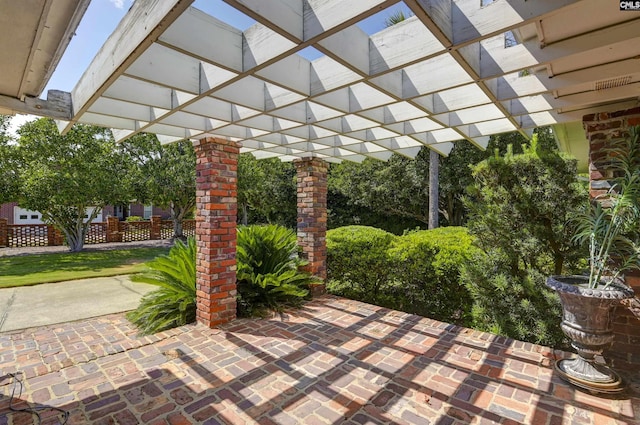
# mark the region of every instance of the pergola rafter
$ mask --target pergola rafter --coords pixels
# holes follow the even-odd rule
[[[257,21],[244,32],[191,6],[191,1],[180,0],[137,2],[73,91],[73,122],[84,122],[113,127],[118,140],[140,132],[157,133],[163,142],[217,136],[241,143],[242,149],[260,157],[279,157],[284,160],[314,156],[334,161],[388,158],[394,152],[413,157],[424,145],[446,156],[456,140],[466,139],[484,149],[491,134],[518,130],[526,136],[537,126],[576,121],[576,115],[605,104],[631,101],[637,94],[640,77],[636,59],[640,53],[640,20],[635,13],[623,13],[599,0],[543,0],[532,2],[497,0],[484,6],[477,0],[404,0],[415,16],[372,35],[364,32],[357,23],[401,2],[394,0],[348,2],[333,0],[275,0],[267,5],[257,0],[226,0],[228,4]],[[323,56],[309,61],[303,55],[310,46]],[[518,44],[507,47],[504,34],[510,30]],[[565,23],[575,16],[585,18],[569,29]],[[616,79],[616,83],[596,85],[599,80]]]

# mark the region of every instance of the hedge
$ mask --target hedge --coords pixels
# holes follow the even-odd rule
[[[463,263],[471,258],[476,250],[472,244],[472,238],[464,228],[453,227],[416,231],[400,236],[395,236],[382,230],[363,226],[347,226],[329,231],[327,235],[329,291],[335,294],[444,321],[465,325],[469,323],[466,312],[470,311],[471,299],[467,290],[460,282],[460,270]]]

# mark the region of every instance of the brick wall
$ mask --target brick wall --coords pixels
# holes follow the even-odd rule
[[[5,218],[0,218],[0,247],[4,247],[8,246],[8,238],[7,219]]]
[[[0,218],[3,218],[7,220],[7,224],[11,225],[14,224],[14,208],[18,204],[14,202],[11,202],[9,203],[0,204]]]
[[[317,158],[307,158],[295,161],[297,173],[297,227],[298,243],[302,250],[302,255],[309,263],[306,269],[315,275],[326,281],[327,274],[326,259],[327,201],[327,180],[328,162]],[[313,288],[313,293],[318,294],[324,292],[325,288],[323,283]]]
[[[215,138],[205,138],[194,143],[197,160],[196,165],[196,241],[198,250],[196,262],[197,320],[210,327],[232,320],[236,317],[236,255],[237,185],[237,164],[239,149],[238,143]]]
[[[589,155],[590,163],[589,167],[590,177],[590,195],[593,197],[605,194],[610,187],[609,180],[612,176],[611,170],[606,169],[608,164],[603,149],[607,147],[612,140],[622,136],[630,126],[640,125],[640,107],[621,111],[592,114],[583,117],[583,123],[590,148]],[[640,319],[633,315],[630,310],[624,307],[619,307],[618,312],[614,325],[615,340],[613,346],[604,354],[616,368],[629,368],[637,370],[640,368]],[[640,274],[634,273],[627,276],[627,282],[635,291],[637,296],[640,296]]]

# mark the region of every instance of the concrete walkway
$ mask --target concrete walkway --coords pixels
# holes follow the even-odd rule
[[[13,288],[6,288],[0,289],[0,332],[15,330],[74,321],[104,315],[132,310],[137,307],[142,296],[146,293],[158,289],[152,285],[131,282],[128,276],[109,277],[86,279]]]

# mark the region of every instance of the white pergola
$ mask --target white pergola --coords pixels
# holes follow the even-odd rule
[[[640,88],[640,13],[620,11],[618,0],[404,0],[404,4],[416,15],[374,34],[366,34],[357,23],[378,13],[388,16],[398,9],[398,0],[225,0],[227,4],[257,21],[244,32],[191,6],[192,0],[137,0],[73,89],[70,120],[58,123],[63,132],[76,122],[112,127],[119,141],[139,132],[156,133],[162,142],[213,137],[234,141],[259,158],[278,157],[285,161],[315,156],[330,162],[361,161],[367,157],[386,160],[395,152],[413,158],[423,146],[447,156],[455,141],[465,139],[484,149],[491,134],[518,131],[527,136],[538,126],[577,122],[587,113],[637,107]],[[311,47],[322,54],[312,62],[300,54]]]

